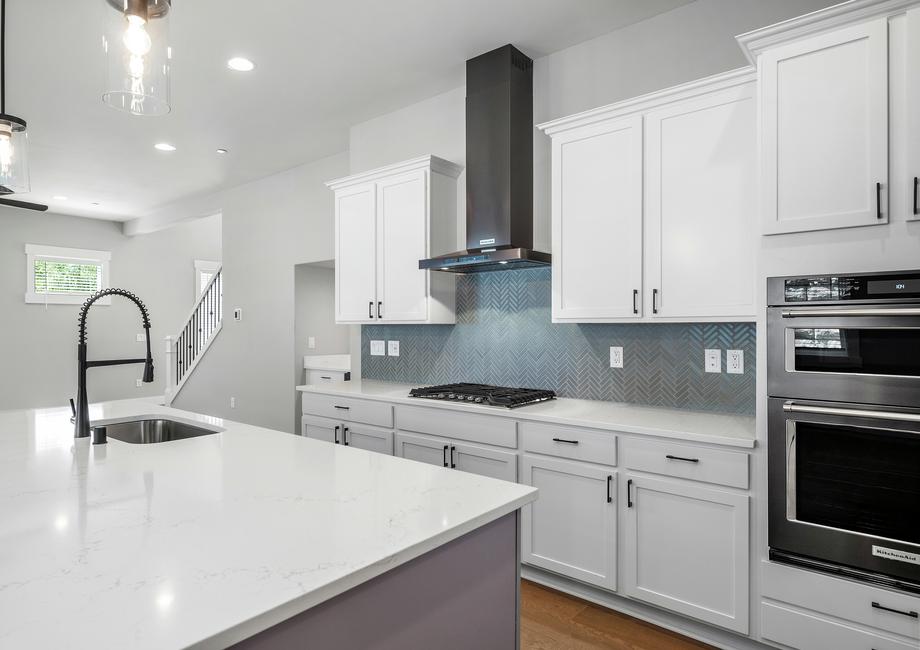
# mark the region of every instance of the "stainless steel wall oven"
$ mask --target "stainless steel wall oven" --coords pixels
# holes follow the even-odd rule
[[[920,271],[908,272],[768,279],[768,391],[769,539],[771,559],[800,564],[920,593]]]

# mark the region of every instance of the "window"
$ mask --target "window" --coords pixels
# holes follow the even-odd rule
[[[220,268],[220,262],[201,260],[195,260],[195,293],[196,297],[201,295],[216,273]]]
[[[89,295],[108,286],[110,253],[106,251],[64,248],[59,247],[27,244],[25,250],[27,261],[27,283],[25,297],[26,303],[55,304],[82,304]],[[110,304],[110,298],[106,297],[98,301],[97,304]]]

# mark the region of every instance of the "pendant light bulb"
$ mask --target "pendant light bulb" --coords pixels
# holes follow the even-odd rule
[[[138,16],[132,15],[127,15],[127,28],[122,39],[126,49],[135,57],[142,57],[148,54],[152,47],[152,40],[146,30],[146,20]]]

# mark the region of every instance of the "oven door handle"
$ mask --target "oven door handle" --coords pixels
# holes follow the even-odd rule
[[[800,308],[798,309],[785,309],[781,311],[782,318],[812,317],[877,317],[896,316],[915,317],[920,316],[920,308],[876,308],[854,309],[843,309]]]
[[[920,413],[902,413],[896,412],[821,406],[803,405],[792,402],[786,402],[783,406],[784,412],[829,415],[899,421],[915,423],[920,423]]]

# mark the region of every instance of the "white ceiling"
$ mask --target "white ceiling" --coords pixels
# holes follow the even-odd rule
[[[29,121],[32,193],[22,198],[49,203],[55,212],[124,221],[183,197],[230,187],[346,149],[348,126],[463,84],[465,59],[510,42],[535,58],[683,5],[692,0],[279,0],[256,2],[237,0],[175,0],[170,26],[174,58],[171,115],[157,118],[134,117],[106,107],[100,102],[103,68],[100,42],[106,0],[6,0],[8,19],[7,110]],[[227,58],[246,55],[256,63],[256,71],[246,74],[226,70]],[[153,150],[153,143],[166,141],[179,148],[171,154]],[[231,150],[227,156],[216,155],[218,146]],[[69,197],[66,202],[52,200],[56,194]]]

